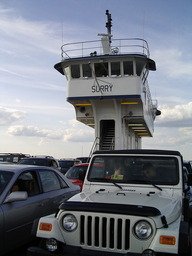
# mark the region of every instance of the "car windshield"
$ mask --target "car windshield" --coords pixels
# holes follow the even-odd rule
[[[0,169],[0,195],[1,195],[7,185],[10,181],[14,174],[13,172],[7,171],[1,171]]]
[[[82,175],[85,175],[86,171],[88,167],[89,166],[74,166],[70,168],[66,174],[66,177],[70,179],[80,179],[78,178]]]
[[[179,173],[178,162],[175,157],[147,156],[116,156],[95,156],[92,161],[87,179],[91,181],[118,183],[139,184],[165,185],[174,185],[178,184],[179,180]]]

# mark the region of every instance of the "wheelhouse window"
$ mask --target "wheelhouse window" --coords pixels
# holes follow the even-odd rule
[[[70,71],[69,67],[66,67],[64,70],[65,75],[67,79],[68,81],[70,77]]]
[[[136,63],[136,72],[137,76],[140,76],[144,67],[144,62],[140,61],[137,60]]]
[[[123,61],[123,65],[124,75],[126,75],[130,76],[134,74],[133,69],[133,61]]]
[[[83,73],[83,77],[85,78],[92,77],[92,71],[90,65],[91,64],[82,64]]]
[[[74,78],[80,78],[80,66],[77,64],[73,64],[75,65],[71,65],[71,77]]]
[[[108,182],[110,183],[117,182],[129,184],[138,184],[173,185],[177,185],[179,181],[179,173],[178,162],[176,158],[172,157],[167,157],[131,156],[95,156],[91,164],[88,179],[93,182]]]
[[[114,76],[119,76],[121,74],[120,69],[120,62],[111,62],[111,75]]]
[[[96,77],[107,77],[109,73],[108,70],[108,65],[107,61],[106,63],[101,62],[103,63],[94,63],[94,68]]]

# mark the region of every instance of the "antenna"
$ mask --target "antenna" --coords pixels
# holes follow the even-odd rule
[[[62,46],[64,43],[64,39],[63,41],[64,35],[64,25],[62,21]]]
[[[111,43],[111,36],[112,38],[111,32],[112,22],[111,13],[110,15],[109,10],[106,10],[107,19],[106,26],[108,34],[109,39],[109,43]]]
[[[106,26],[107,30],[107,34],[103,33],[99,33],[98,36],[102,36],[101,40],[103,49],[103,53],[106,54],[110,54],[111,52],[111,40],[112,36],[111,32],[112,22],[111,13],[110,15],[109,10],[106,10],[107,19]]]

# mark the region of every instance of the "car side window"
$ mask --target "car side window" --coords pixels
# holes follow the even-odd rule
[[[62,188],[59,180],[57,176],[54,172],[47,170],[41,170],[43,171],[39,171],[39,173],[41,181],[42,187],[44,192],[47,192],[60,189]]]
[[[69,187],[67,183],[59,176],[58,177],[60,181],[62,189],[63,188],[68,188]]]
[[[11,189],[11,192],[20,191],[25,191],[27,192],[29,197],[39,194],[40,192],[37,176],[36,172],[34,171],[27,171],[21,174],[13,185]]]

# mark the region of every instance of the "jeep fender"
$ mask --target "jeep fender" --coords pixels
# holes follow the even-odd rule
[[[36,236],[40,238],[44,238],[48,239],[50,238],[54,238],[59,241],[63,243],[65,243],[65,240],[62,234],[61,230],[59,226],[58,220],[55,216],[55,214],[51,214],[53,215],[50,215],[40,218],[38,225]]]

